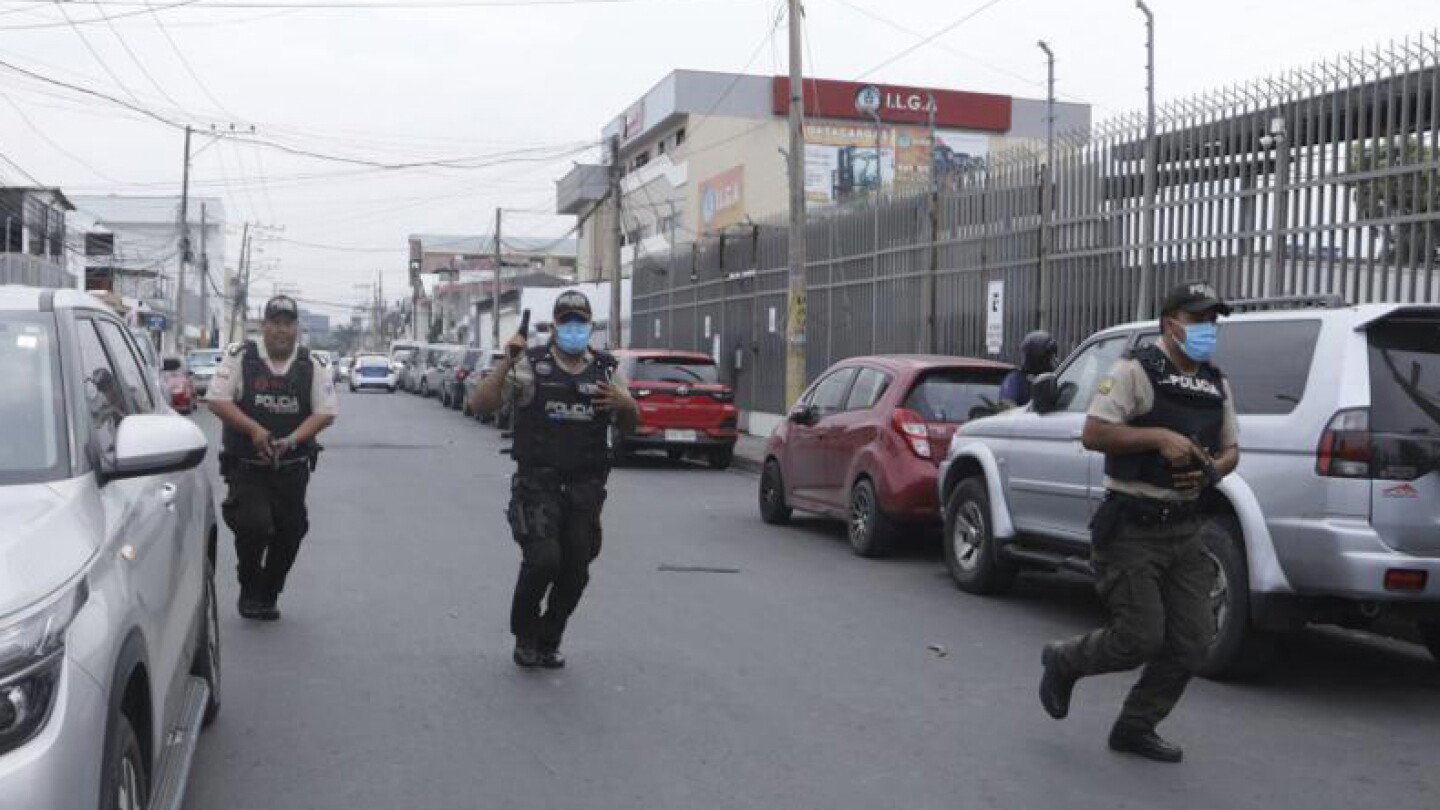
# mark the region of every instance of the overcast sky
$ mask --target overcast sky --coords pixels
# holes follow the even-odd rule
[[[241,222],[283,225],[286,240],[267,246],[265,258],[279,263],[268,279],[296,284],[307,301],[347,304],[368,295],[357,288],[383,270],[387,299],[403,295],[408,233],[489,233],[496,206],[540,212],[553,207],[553,183],[587,143],[598,143],[601,126],[676,67],[769,74],[785,71],[786,27],[774,25],[784,0],[499,1],[500,7],[394,8],[416,0],[355,0],[384,8],[326,8],[323,0],[202,0],[149,14],[144,0],[74,0],[62,7],[40,0],[0,0],[0,61],[139,104],[177,123],[254,126],[257,135],[295,148],[386,163],[462,158],[492,163],[481,169],[374,170],[199,137],[192,172],[193,192],[224,197],[230,226],[227,265],[237,259]],[[1057,53],[1058,92],[1066,99],[1092,103],[1097,121],[1144,105],[1144,19],[1131,0],[810,0],[807,6],[807,75],[1043,97],[1044,59],[1035,41],[1046,38]],[[1440,22],[1436,0],[1150,0],[1157,17],[1158,95],[1163,101],[1434,29]],[[77,193],[179,193],[183,135],[176,129],[104,101],[42,84],[0,66],[0,153],[43,183]],[[506,231],[518,235],[563,235],[574,221],[539,213],[506,214]],[[973,13],[948,34],[890,61],[933,33]],[[5,183],[29,183],[12,165],[0,164]],[[487,0],[429,0],[430,5],[481,3]],[[180,0],[147,0],[159,10]]]

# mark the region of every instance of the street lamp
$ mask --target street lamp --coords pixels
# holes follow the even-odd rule
[[[1050,197],[1054,173],[1054,55],[1049,45],[1043,40],[1036,44],[1047,56],[1047,115],[1046,160],[1040,180],[1041,229],[1039,243],[1037,320],[1039,329],[1048,330],[1049,310],[1048,300],[1049,262],[1051,235],[1051,202]]]
[[[1147,40],[1147,125],[1144,177],[1144,199],[1142,217],[1142,267],[1137,308],[1137,320],[1147,320],[1151,317],[1155,285],[1154,255],[1157,151],[1154,92],[1154,14],[1143,0],[1136,0],[1136,7],[1146,16]]]

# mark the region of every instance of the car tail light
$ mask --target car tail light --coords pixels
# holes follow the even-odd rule
[[[1332,419],[1322,434],[1317,450],[1316,471],[1320,476],[1342,478],[1369,478],[1371,473],[1371,435],[1369,429],[1369,415],[1366,409],[1340,410]]]
[[[932,458],[932,453],[928,437],[929,430],[921,415],[911,410],[902,408],[895,411],[892,419],[893,427],[909,445],[911,449],[918,457],[926,459]]]
[[[1429,576],[1426,570],[1408,569],[1390,569],[1386,571],[1384,582],[1387,591],[1424,591]]]

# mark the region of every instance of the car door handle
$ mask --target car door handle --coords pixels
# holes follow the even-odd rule
[[[178,488],[174,483],[168,482],[161,487],[160,494],[161,501],[168,505],[173,504],[178,494]]]

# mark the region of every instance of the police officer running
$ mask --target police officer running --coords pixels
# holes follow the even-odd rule
[[[1098,589],[1110,612],[1110,625],[1089,634],[1044,646],[1040,700],[1054,719],[1066,718],[1074,685],[1082,677],[1145,666],[1110,733],[1109,748],[1163,762],[1181,762],[1182,750],[1161,738],[1155,730],[1177,703],[1216,634],[1209,594],[1218,574],[1201,536],[1200,495],[1234,470],[1239,463],[1238,432],[1232,395],[1222,373],[1209,362],[1217,343],[1217,317],[1232,311],[1207,283],[1190,281],[1174,289],[1165,299],[1161,317],[1162,336],[1158,345],[1141,348],[1119,361],[1099,386],[1089,409],[1082,440],[1086,448],[1104,453],[1107,495],[1092,521],[1092,556]]]
[[[209,389],[209,408],[223,422],[221,472],[229,487],[221,512],[235,536],[240,589],[238,611],[243,618],[273,621],[280,618],[277,602],[309,526],[305,500],[306,488],[320,449],[314,438],[332,424],[338,411],[338,398],[327,365],[298,343],[298,308],[294,300],[284,295],[271,298],[264,307],[263,340],[230,345]]]
[[[1026,335],[1021,344],[1022,366],[1008,373],[1002,382],[999,396],[1003,408],[1024,407],[1030,402],[1034,379],[1040,375],[1054,371],[1057,365],[1058,345],[1055,339],[1049,332],[1038,330]]]
[[[488,415],[498,412],[508,401],[515,415],[513,456],[517,464],[507,516],[523,557],[513,597],[510,624],[515,637],[514,662],[522,668],[561,668],[566,662],[559,649],[567,623],[589,581],[589,565],[601,552],[601,514],[610,466],[608,444],[611,428],[628,433],[635,425],[639,411],[610,354],[589,349],[592,314],[589,300],[579,291],[567,291],[558,298],[553,309],[554,336],[549,345],[529,348],[524,335],[516,335],[507,346],[507,356],[472,394],[471,409]]]

